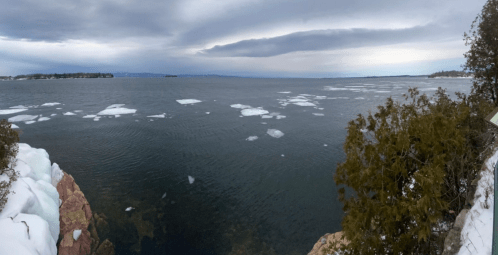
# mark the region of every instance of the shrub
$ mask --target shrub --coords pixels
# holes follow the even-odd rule
[[[0,121],[0,181],[0,211],[3,209],[7,201],[7,197],[10,192],[9,189],[13,181],[17,180],[17,174],[14,169],[15,163],[15,159],[18,152],[19,133],[11,128],[11,124],[4,119]]]
[[[452,101],[440,87],[434,97],[430,98],[424,94],[420,96],[417,89],[409,89],[409,95],[405,95],[406,104],[402,104],[389,98],[384,106],[379,106],[376,114],[369,113],[366,118],[361,114],[354,120],[350,121],[347,128],[348,132],[344,145],[346,160],[338,165],[334,179],[337,185],[344,185],[348,187],[348,196],[344,187],[339,190],[339,200],[344,203],[345,215],[342,222],[343,235],[350,243],[341,249],[347,254],[430,254],[441,248],[445,230],[440,227],[445,224],[443,217],[451,209],[457,211],[463,209],[466,195],[471,182],[475,177],[484,159],[483,149],[489,142],[489,136],[482,135],[487,127],[483,117],[491,108],[491,104],[475,95],[467,97],[459,93],[459,101]]]

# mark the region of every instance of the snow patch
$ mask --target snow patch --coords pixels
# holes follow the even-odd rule
[[[76,242],[80,236],[82,232],[82,231],[81,229],[77,229],[73,231],[73,238]]]

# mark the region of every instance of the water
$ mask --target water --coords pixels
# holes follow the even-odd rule
[[[357,115],[372,110],[389,96],[401,99],[408,87],[417,87],[430,94],[439,86],[447,88],[450,94],[456,91],[470,92],[471,79],[388,78],[316,79],[179,78],[116,78],[112,79],[90,79],[15,81],[0,82],[0,110],[18,105],[31,106],[26,112],[0,116],[6,118],[21,114],[42,115],[51,120],[30,124],[16,123],[22,130],[21,141],[48,151],[52,160],[73,176],[91,204],[92,210],[108,216],[111,233],[107,236],[116,244],[117,254],[266,254],[306,254],[322,234],[339,231],[343,214],[333,179],[336,165],[344,159],[342,144],[345,138],[347,123]],[[124,114],[117,118],[104,116],[98,121],[81,117],[90,114],[96,114],[112,104],[124,104],[126,108],[137,109],[136,114]],[[273,115],[285,115],[280,119],[255,116],[241,117],[241,109],[231,108],[232,103],[261,107]],[[177,99],[197,99],[203,101],[192,105],[178,104]],[[285,136],[275,138],[267,134],[268,129],[279,129]],[[317,107],[288,104],[299,101],[313,103]],[[49,102],[61,102],[55,106],[39,106]],[[164,114],[167,118],[150,118],[146,116]],[[124,211],[129,205],[137,208],[129,212]],[[258,136],[255,141],[246,141],[249,136]],[[74,116],[61,115],[68,111],[75,112]],[[195,181],[190,185],[188,176],[194,177]]]

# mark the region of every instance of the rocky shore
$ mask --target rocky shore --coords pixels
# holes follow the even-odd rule
[[[83,193],[75,182],[74,178],[65,172],[64,175],[57,185],[57,190],[59,194],[60,204],[59,212],[60,218],[60,230],[59,239],[57,243],[58,251],[58,255],[114,255],[114,245],[107,239],[101,241],[98,234],[105,235],[109,228],[105,215],[100,215],[96,213],[92,213],[90,206]]]

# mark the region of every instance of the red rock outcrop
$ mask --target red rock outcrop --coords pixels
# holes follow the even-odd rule
[[[95,223],[90,206],[83,193],[75,182],[72,176],[64,172],[63,178],[57,185],[57,189],[61,203],[59,210],[60,214],[60,236],[62,239],[58,246],[58,255],[106,254],[114,255],[114,246],[107,238],[99,248],[100,241],[95,227]],[[81,235],[75,240],[72,233],[76,230],[81,230]]]
[[[342,234],[342,232],[337,232],[333,234],[326,234],[320,238],[314,246],[312,250],[307,254],[310,255],[326,255],[327,253],[323,251],[331,246],[335,246],[333,247],[338,248],[342,243],[346,244],[350,243],[349,242],[345,240],[341,240]]]

